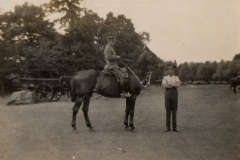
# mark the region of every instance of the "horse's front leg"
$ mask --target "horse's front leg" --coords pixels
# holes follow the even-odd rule
[[[94,130],[89,119],[88,113],[90,100],[90,97],[85,97],[84,99],[82,111],[83,111],[84,116],[86,124],[89,129],[89,131],[94,131]]]
[[[237,93],[237,87],[233,87],[234,93]]]
[[[128,121],[128,118],[130,114],[130,98],[126,98],[126,105],[125,116],[124,123],[126,130],[129,126]]]
[[[72,122],[72,124],[71,124],[73,128],[73,131],[77,131],[76,124],[76,116],[82,103],[83,99],[82,98],[78,98],[75,103],[73,107]]]
[[[130,124],[131,130],[132,132],[135,128],[134,125],[134,121],[133,123],[134,119],[134,112],[135,108],[136,96],[132,95],[134,96],[132,96],[128,99],[127,100],[128,106],[127,104],[128,108],[128,111],[129,109],[128,114],[129,116],[130,114],[129,126]]]

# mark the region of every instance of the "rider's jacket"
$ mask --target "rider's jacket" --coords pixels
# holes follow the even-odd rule
[[[108,44],[107,44],[106,48],[105,46],[104,54],[107,65],[107,69],[118,69],[119,67],[117,61],[118,63],[118,58],[116,53],[114,49]]]

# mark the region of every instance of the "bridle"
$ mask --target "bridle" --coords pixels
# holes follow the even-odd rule
[[[148,77],[147,82],[147,84],[146,85],[142,84],[145,82],[143,81],[141,81],[131,68],[126,64],[122,61],[125,59],[120,59],[123,65],[131,72],[141,85],[143,88],[147,88],[145,87],[149,86],[151,78],[152,72],[151,71],[146,73],[145,75]],[[137,63],[139,62],[134,62]]]
[[[161,65],[157,65],[157,66],[152,64],[148,64],[143,62],[135,62],[131,60],[127,59],[120,58],[119,60],[123,63],[124,66],[127,66],[126,63],[123,62],[128,62],[132,64],[130,65],[136,68],[143,69],[145,69],[143,67],[139,66],[139,64],[144,64],[142,65],[146,64],[154,67],[154,71],[153,72],[159,68],[161,68],[159,66]],[[134,65],[134,64],[138,64],[138,65]]]

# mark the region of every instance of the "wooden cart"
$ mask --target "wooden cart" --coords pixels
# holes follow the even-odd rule
[[[68,76],[68,82],[67,80],[64,86],[60,85],[60,83],[59,79],[61,75],[60,75],[58,70],[56,69],[39,69],[37,70],[30,70],[26,72],[20,77],[20,81],[21,81],[24,88],[27,88],[34,91],[36,96],[36,100],[37,102],[42,101],[56,101],[60,99],[62,95],[63,95],[69,92],[70,90],[70,83],[69,83],[71,78],[72,77]]]

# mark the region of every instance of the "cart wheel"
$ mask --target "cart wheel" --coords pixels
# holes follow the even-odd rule
[[[53,91],[52,87],[47,84],[41,84],[37,87],[36,88],[35,90],[36,94],[36,100],[39,101],[52,101],[53,97],[54,93],[53,95]]]
[[[63,93],[59,90],[54,92],[53,101],[57,101],[61,98],[62,94]]]

